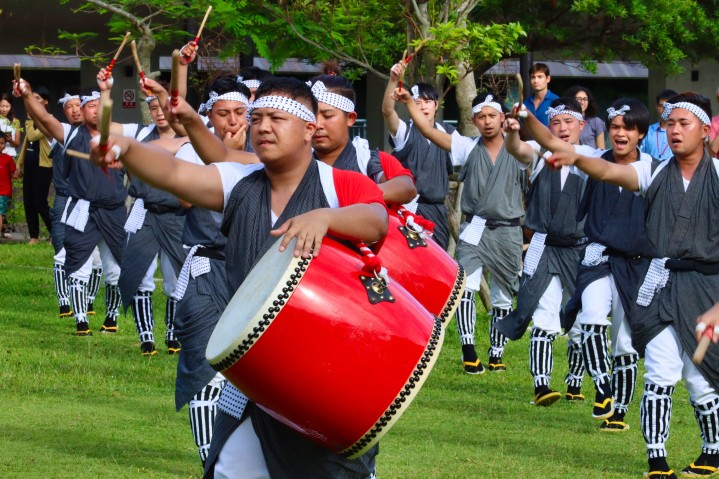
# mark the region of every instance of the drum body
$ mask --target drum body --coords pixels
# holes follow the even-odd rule
[[[444,324],[451,318],[459,304],[460,299],[465,286],[466,278],[463,268],[434,241],[423,238],[411,228],[404,224],[404,220],[394,212],[390,211],[388,233],[378,255],[391,277],[396,280],[430,312],[441,319]]]
[[[428,375],[440,351],[443,338],[442,324],[396,282],[390,282],[389,288],[362,270],[363,263],[359,254],[331,239],[325,237],[319,256],[309,259],[293,258],[293,245],[280,254],[277,243],[260,259],[231,300],[216,327],[207,347],[207,361],[254,402],[280,421],[331,450],[349,457],[357,457],[373,446],[407,408]],[[385,300],[372,296],[377,291],[384,294]]]

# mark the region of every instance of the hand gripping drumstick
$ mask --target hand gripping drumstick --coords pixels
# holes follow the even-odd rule
[[[703,360],[707,350],[711,343],[713,335],[714,327],[707,327],[703,332],[697,347],[693,356],[692,361],[698,366]],[[705,324],[703,323],[697,323],[700,324]]]
[[[131,34],[128,30],[125,35],[115,55],[109,64],[106,70],[106,78],[109,78],[120,54],[124,48]]]
[[[400,92],[403,88],[403,84],[404,70],[400,76],[398,84],[399,88]],[[401,61],[402,64],[406,65],[406,62],[407,50],[404,50]]]
[[[175,49],[172,54],[172,60],[171,83],[170,87],[171,103],[172,106],[177,106],[179,103],[179,74],[180,58],[181,54],[179,50]]]
[[[212,9],[212,6],[209,6],[202,21],[195,38],[194,39],[194,43],[197,44],[201,35],[203,29],[210,13]]]

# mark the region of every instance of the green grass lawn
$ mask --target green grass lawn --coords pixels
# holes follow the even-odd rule
[[[188,425],[187,411],[174,412],[174,385],[176,360],[161,347],[157,357],[141,357],[131,314],[120,318],[120,332],[115,336],[97,334],[88,338],[75,338],[73,320],[58,320],[52,277],[52,248],[48,245],[1,244],[0,257],[0,478],[182,478],[201,477],[200,464]],[[558,402],[550,408],[537,408],[529,404],[533,390],[527,363],[528,338],[509,344],[505,358],[509,371],[470,377],[462,372],[455,322],[448,326],[443,351],[425,386],[406,413],[382,441],[378,464],[378,478],[640,478],[646,469],[645,450],[639,422],[640,383],[627,419],[632,429],[624,433],[602,433],[591,417],[592,384],[586,377],[584,391],[588,399],[583,403]],[[686,391],[680,386],[676,391],[669,447],[669,464],[678,471],[699,455],[701,442]],[[552,387],[563,391],[567,366],[564,339],[555,341],[555,370]],[[155,297],[156,336],[163,338],[164,299],[159,287]],[[479,350],[487,353],[487,317],[481,312],[478,325]],[[104,317],[104,288],[97,300],[98,315],[91,319],[92,330],[98,331]]]

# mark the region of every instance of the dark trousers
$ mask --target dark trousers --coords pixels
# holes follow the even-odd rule
[[[28,160],[24,166],[23,179],[23,196],[24,206],[29,233],[30,238],[38,238],[40,230],[39,218],[41,218],[50,233],[52,230],[52,224],[49,211],[48,198],[50,184],[52,180],[52,168],[40,167],[36,161]]]

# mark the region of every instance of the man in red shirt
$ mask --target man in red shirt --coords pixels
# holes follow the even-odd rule
[[[12,239],[12,235],[3,231],[4,218],[6,217],[7,210],[12,198],[12,176],[16,169],[14,161],[12,157],[4,153],[0,153],[0,233],[1,231],[3,238]],[[5,136],[0,136],[0,152],[4,149],[6,141]]]

